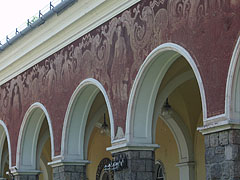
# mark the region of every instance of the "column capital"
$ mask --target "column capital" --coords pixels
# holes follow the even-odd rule
[[[227,121],[222,121],[217,123],[201,126],[203,127],[198,127],[197,130],[201,132],[204,135],[215,133],[227,130],[236,129],[240,129],[240,124]]]
[[[90,163],[90,161],[86,160],[82,160],[76,159],[78,160],[74,159],[65,159],[61,157],[56,157],[58,158],[54,158],[51,163],[50,161],[48,164],[49,165],[52,167],[55,167],[67,165],[79,165],[83,166],[81,165],[86,165]]]
[[[11,173],[15,176],[29,175],[33,176],[38,175],[42,172],[40,170],[36,170],[32,169],[33,170],[29,169],[17,169],[15,166],[10,168]]]
[[[139,151],[137,150],[142,151],[140,150],[148,151],[146,150],[152,151],[156,151],[154,150],[160,147],[158,144],[151,144],[135,143],[122,143],[120,144],[113,144],[113,146],[112,147],[108,147],[107,150],[108,151],[112,152],[110,153],[115,153],[127,151]]]

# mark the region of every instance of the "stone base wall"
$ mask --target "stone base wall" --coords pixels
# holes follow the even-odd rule
[[[38,178],[39,180],[38,175],[16,175],[15,177],[14,175],[14,180],[38,180]]]
[[[220,132],[205,135],[205,152],[206,172],[206,179],[209,180],[240,180],[240,130],[228,130]]]
[[[86,180],[86,166],[82,165],[63,165],[61,166],[53,167],[53,180]]]
[[[155,161],[154,152],[152,151],[128,151],[124,152],[113,154],[113,157],[116,156],[120,155],[118,154],[123,154],[126,156],[127,160],[127,168],[119,171],[115,171],[114,174],[114,180],[152,180],[154,179]]]

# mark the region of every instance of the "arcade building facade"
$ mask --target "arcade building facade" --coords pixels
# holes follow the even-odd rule
[[[76,179],[101,180],[229,180],[240,180],[240,39],[240,2],[235,0],[91,0],[73,0],[58,12],[51,9],[55,14],[43,23],[33,29],[5,47],[0,48],[0,179],[31,180],[72,180]],[[66,3],[71,0],[61,2]]]

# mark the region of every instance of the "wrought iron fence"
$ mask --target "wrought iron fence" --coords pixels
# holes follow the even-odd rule
[[[0,52],[2,51],[17,40],[21,37],[28,33],[28,32],[44,23],[44,22],[56,13],[59,13],[77,0],[51,0],[49,4],[44,7],[37,13],[28,19],[21,25],[15,29],[16,30],[12,32],[6,35],[6,36],[4,39],[0,40]]]

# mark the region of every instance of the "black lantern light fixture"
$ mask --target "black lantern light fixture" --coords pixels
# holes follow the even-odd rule
[[[101,132],[100,130],[101,134],[108,133],[108,126],[106,122],[106,116],[104,112],[104,120],[102,125],[101,126]]]
[[[165,111],[169,111],[171,108],[171,107],[168,101],[168,98],[167,98],[163,106],[163,110]]]

